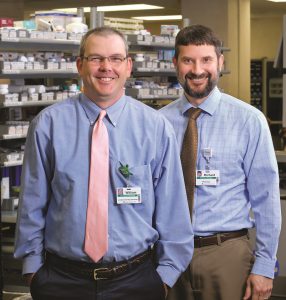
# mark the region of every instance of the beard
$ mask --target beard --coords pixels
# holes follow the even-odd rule
[[[184,90],[186,94],[193,98],[197,99],[201,99],[207,97],[218,83],[219,75],[219,69],[217,75],[213,79],[211,74],[207,72],[197,75],[191,72],[188,72],[185,76],[185,81],[181,83]],[[191,88],[191,87],[188,83],[188,79],[204,79],[202,78],[207,78],[207,83],[204,89],[200,91],[197,91]]]

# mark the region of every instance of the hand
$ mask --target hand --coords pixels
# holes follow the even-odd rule
[[[30,286],[33,278],[35,274],[36,273],[28,273],[23,275],[24,279],[29,286]]]
[[[167,298],[169,287],[164,283],[165,294],[165,298]]]
[[[254,274],[250,274],[247,280],[245,295],[244,294],[243,300],[248,300],[246,299],[253,300],[260,300],[269,299],[271,295],[273,284],[273,279],[268,278],[263,276]]]

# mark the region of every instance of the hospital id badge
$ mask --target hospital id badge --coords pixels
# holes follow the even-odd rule
[[[220,171],[218,170],[196,170],[196,185],[199,186],[214,186],[219,185],[220,179]]]
[[[138,204],[142,203],[141,192],[141,187],[123,187],[121,188],[117,188],[116,191],[116,203],[119,204]]]

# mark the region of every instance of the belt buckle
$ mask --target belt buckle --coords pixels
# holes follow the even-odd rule
[[[198,244],[199,249],[200,248],[203,247],[203,239],[204,237],[203,236],[199,236],[197,240]]]
[[[109,269],[107,268],[98,268],[93,270],[93,274],[94,280],[98,280],[109,279],[107,278],[98,278],[98,276],[97,272],[100,271],[104,271]]]

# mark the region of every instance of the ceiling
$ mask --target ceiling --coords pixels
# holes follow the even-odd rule
[[[164,9],[154,10],[139,11],[123,12],[119,12],[105,13],[106,16],[115,17],[126,17],[148,15],[168,15],[181,14],[180,5],[181,0],[81,0],[80,3],[81,6],[95,6],[96,2],[96,6],[113,5],[127,4],[134,3],[143,3],[157,5],[166,7]],[[286,3],[280,3],[270,2],[266,0],[250,0],[251,6],[251,17],[276,16],[281,16],[286,13]],[[79,0],[60,0],[62,1],[54,0],[24,0],[25,6],[25,10],[26,14],[32,13],[36,10],[48,10],[53,8],[74,7],[79,7]]]

